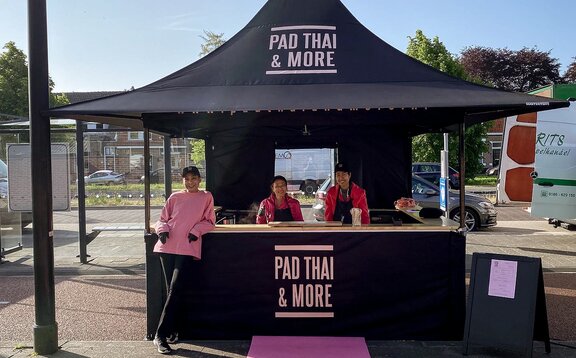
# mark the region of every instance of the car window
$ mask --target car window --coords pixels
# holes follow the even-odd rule
[[[319,190],[326,191],[330,185],[331,183],[331,178],[327,178],[321,186]]]
[[[422,172],[435,172],[440,171],[440,168],[438,166],[431,164],[427,164],[425,165],[421,165],[420,170]]]
[[[416,180],[418,179],[413,179],[412,182],[412,193],[419,194],[423,194],[428,190],[433,189],[431,190],[435,190],[434,188],[422,181]]]

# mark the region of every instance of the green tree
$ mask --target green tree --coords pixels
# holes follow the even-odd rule
[[[28,71],[25,53],[16,47],[14,42],[8,42],[3,48],[5,50],[0,56],[0,113],[17,116],[27,117],[28,113]]]
[[[563,77],[563,82],[568,83],[576,84],[576,56],[572,59],[574,60],[569,66]]]
[[[205,168],[205,141],[202,139],[191,139],[190,142],[190,158],[191,160],[194,164]]]
[[[28,117],[28,71],[27,58],[23,51],[17,48],[14,42],[10,41],[3,48],[5,51],[0,54],[0,113],[16,116]],[[52,93],[54,86],[54,82],[49,78],[49,99],[51,107],[70,103],[65,95]]]
[[[444,45],[437,36],[431,40],[426,37],[421,30],[417,30],[415,37],[409,37],[409,43],[407,49],[406,54],[428,65],[457,78],[466,79],[466,75],[464,69],[453,55],[449,53]]]
[[[223,33],[217,34],[207,30],[203,30],[204,35],[200,35],[204,42],[201,46],[201,51],[199,54],[200,58],[208,54],[216,49],[226,42]],[[190,154],[190,158],[193,163],[200,166],[205,167],[205,141],[202,139],[190,139],[190,146],[191,147]]]
[[[456,57],[451,54],[437,36],[431,40],[425,36],[421,30],[417,30],[415,37],[409,37],[409,43],[406,53],[410,56],[426,64],[450,75],[456,77],[463,79],[467,78],[465,70]],[[468,177],[472,177],[481,172],[482,166],[479,160],[484,152],[488,150],[487,145],[482,140],[486,135],[491,123],[483,123],[471,126],[465,130],[465,154],[466,172]],[[412,159],[414,162],[421,161],[432,161],[436,162],[440,160],[440,151],[444,148],[443,141],[443,134],[439,133],[429,133],[413,137],[412,143]],[[451,167],[459,168],[458,155],[458,136],[454,134],[449,134],[449,161]]]
[[[200,58],[208,54],[216,49],[226,42],[226,39],[223,38],[224,34],[223,33],[217,34],[213,32],[207,30],[203,30],[204,35],[199,36],[205,41],[201,46],[201,51],[199,54]]]

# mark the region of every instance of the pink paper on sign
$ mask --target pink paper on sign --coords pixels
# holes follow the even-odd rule
[[[514,299],[515,293],[517,274],[517,261],[501,260],[492,259],[491,262],[490,274],[488,291],[488,295],[491,296],[501,297]]]

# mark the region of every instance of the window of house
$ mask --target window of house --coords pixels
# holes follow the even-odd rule
[[[104,149],[104,154],[107,156],[111,156],[115,155],[115,147],[106,146]]]
[[[131,131],[129,132],[128,133],[128,140],[144,140],[143,131]]]
[[[491,147],[492,155],[492,164],[494,167],[498,165],[499,165],[500,160],[501,156],[502,142],[500,141],[492,141],[491,143],[492,149]]]

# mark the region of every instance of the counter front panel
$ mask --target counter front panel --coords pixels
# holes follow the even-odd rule
[[[453,231],[436,232],[416,231],[368,231],[346,232],[331,231],[263,232],[216,232],[205,235],[203,239],[203,259],[195,262],[187,273],[189,284],[181,306],[181,337],[185,339],[249,339],[254,335],[360,336],[370,339],[458,340],[462,338],[465,314],[465,238]],[[163,296],[158,257],[151,253],[151,244],[147,243],[148,307],[160,308]],[[160,312],[148,312],[148,334],[153,333]]]

